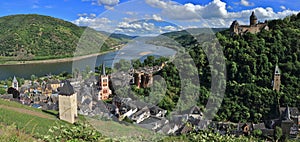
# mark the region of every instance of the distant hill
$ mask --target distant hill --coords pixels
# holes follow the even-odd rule
[[[0,17],[0,57],[13,57],[23,55],[19,58],[30,57],[34,58],[43,57],[51,58],[58,57],[67,57],[72,56],[78,46],[81,48],[86,48],[83,46],[88,45],[93,47],[92,40],[98,43],[102,43],[108,37],[100,33],[91,29],[88,29],[89,32],[93,32],[89,38],[90,41],[82,41],[81,37],[85,30],[87,31],[85,27],[80,27],[70,22],[48,16],[45,16],[33,14],[28,14],[26,15],[15,15]],[[111,47],[119,44],[120,40],[111,38],[108,38],[104,44],[102,50],[107,50]],[[92,53],[99,52],[98,49],[93,49],[89,46],[88,50],[81,50],[84,51],[89,51],[87,52],[80,52],[80,54],[88,54]],[[79,40],[85,44],[78,45]],[[21,60],[27,60],[25,59],[18,59]]]
[[[226,28],[192,28],[188,29],[180,31],[170,32],[162,34],[162,35],[170,37],[175,37],[175,36],[177,37],[185,35],[196,35],[206,33],[215,33],[220,32],[228,29]]]
[[[99,31],[100,33],[108,36],[112,38],[117,39],[124,41],[132,40],[133,39],[137,37],[138,36],[131,36],[124,34],[115,33],[111,33],[103,31]]]

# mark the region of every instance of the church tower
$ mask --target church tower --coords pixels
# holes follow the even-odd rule
[[[280,71],[278,65],[276,65],[274,76],[273,86],[273,90],[276,90],[278,93],[280,91],[281,77],[280,79],[281,75],[280,77]]]
[[[12,87],[16,89],[17,91],[18,89],[18,82],[15,76],[14,77],[12,83]]]
[[[254,12],[255,11],[253,11],[250,17],[250,26],[255,26],[257,23],[257,18]]]
[[[98,96],[98,100],[107,100],[112,93],[112,92],[109,87],[109,78],[107,74],[106,76],[105,69],[105,65],[103,62],[102,69],[102,75],[100,77],[100,90]]]

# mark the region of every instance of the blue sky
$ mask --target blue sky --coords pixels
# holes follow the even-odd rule
[[[69,21],[81,26],[89,26],[96,29],[105,31],[125,33],[130,35],[141,34],[158,34],[164,32],[197,27],[229,27],[233,20],[238,20],[240,24],[248,24],[249,17],[252,11],[254,11],[261,22],[262,21],[272,19],[282,18],[289,15],[297,13],[300,11],[300,1],[296,0],[13,0],[1,0],[0,9],[0,16],[3,16],[15,14],[26,14],[31,13],[51,16]],[[162,20],[173,24],[166,25],[164,21],[162,25]],[[146,19],[154,19],[155,21]]]

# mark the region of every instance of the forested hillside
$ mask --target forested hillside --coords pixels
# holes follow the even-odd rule
[[[55,18],[47,16],[38,15],[32,14],[26,15],[16,15],[1,17],[0,20],[0,56],[5,57],[16,57],[17,60],[27,60],[34,59],[40,57],[46,57],[50,58],[57,57],[68,57],[73,55],[72,53],[76,50],[79,40],[84,32],[86,28],[84,27],[79,27],[72,23]],[[92,41],[97,41],[98,43],[102,43],[108,37],[100,33],[91,29],[90,28],[89,32],[93,33]],[[119,44],[119,40],[109,38],[103,45],[103,50],[107,50],[111,47]],[[94,48],[94,50],[84,50],[89,52],[81,54],[88,54],[92,53],[99,52],[98,48]]]
[[[226,92],[221,106],[215,119],[219,121],[247,122],[258,122],[267,119],[278,117],[278,107],[283,107],[287,105],[300,108],[300,40],[300,14],[287,17],[283,19],[269,21],[268,23],[270,30],[261,32],[257,34],[248,33],[242,36],[237,35],[230,36],[229,30],[215,33],[225,56],[227,75]],[[203,49],[207,48],[200,40],[211,36],[205,34],[193,35],[195,36],[188,35],[170,36],[187,50],[192,57],[198,69],[201,87],[198,101],[200,106],[205,107],[210,92],[211,82],[211,69],[209,65],[208,59]],[[168,87],[167,96],[160,104],[161,107],[171,109],[167,106],[173,106],[180,93],[180,85],[178,73],[175,66],[173,67],[167,66],[161,73],[162,77],[166,77]],[[275,65],[278,65],[281,71],[281,88],[280,92],[273,91],[272,83],[274,76]],[[173,47],[177,44],[171,45],[164,40],[159,42],[155,41],[152,43]]]

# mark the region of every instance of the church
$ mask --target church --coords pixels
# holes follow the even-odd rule
[[[263,30],[269,30],[269,28],[266,21],[264,23],[258,22],[257,23],[258,19],[256,16],[254,12],[253,11],[250,17],[250,25],[239,25],[239,24],[236,20],[234,21],[233,22],[230,27],[230,32],[231,36],[236,35],[241,35],[245,34],[249,32],[253,34],[255,34],[261,32]]]

